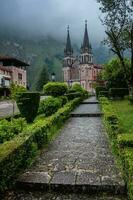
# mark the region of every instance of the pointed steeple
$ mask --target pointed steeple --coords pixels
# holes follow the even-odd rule
[[[88,33],[87,24],[87,20],[85,20],[85,29],[84,36],[83,43],[81,47],[82,54],[83,53],[90,53],[90,46]]]
[[[73,49],[72,49],[70,36],[69,29],[69,25],[67,28],[67,37],[66,48],[64,50],[65,56],[72,56],[73,54]]]

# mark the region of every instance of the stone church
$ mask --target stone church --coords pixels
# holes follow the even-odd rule
[[[93,63],[93,54],[91,44],[89,40],[87,25],[87,21],[85,21],[85,29],[83,41],[80,51],[80,55],[76,57],[74,55],[73,49],[71,43],[71,39],[70,37],[69,26],[67,32],[67,37],[66,46],[64,50],[64,55],[63,70],[63,74],[64,82],[66,82],[70,87],[73,83],[77,82],[81,84],[86,90],[92,93],[94,93],[94,91],[93,87],[95,82],[96,82],[98,75],[98,73],[102,70],[102,66],[101,65],[97,65]]]

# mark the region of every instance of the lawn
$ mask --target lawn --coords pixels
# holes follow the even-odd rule
[[[119,116],[121,124],[123,134],[124,133],[133,133],[133,105],[130,104],[128,100],[120,100],[122,101],[118,100],[120,101],[114,101],[112,102]]]

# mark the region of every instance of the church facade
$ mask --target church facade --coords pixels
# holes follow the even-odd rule
[[[85,23],[85,29],[83,41],[80,51],[80,55],[76,57],[74,55],[73,49],[71,43],[71,39],[70,37],[69,26],[67,32],[67,37],[66,46],[64,50],[64,54],[63,71],[63,76],[64,82],[65,82],[70,86],[74,83],[80,83],[84,89],[85,89],[89,92],[94,93],[94,83],[96,83],[99,72],[102,70],[102,66],[101,65],[97,65],[93,63],[93,56],[91,44],[89,40],[87,25],[87,20]]]

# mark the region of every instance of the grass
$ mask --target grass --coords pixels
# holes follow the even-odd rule
[[[124,176],[127,184],[128,194],[129,199],[132,200],[133,200],[133,105],[128,102],[130,101],[126,100],[113,101],[112,103],[119,117],[122,134],[119,134],[117,138],[117,141],[120,146],[120,152],[120,156],[124,162],[123,163]],[[123,151],[121,151],[122,150],[123,148]]]
[[[113,101],[112,103],[115,108],[115,109],[117,112],[120,120],[122,131],[122,133],[127,134],[125,133],[129,133],[133,134],[133,105],[130,104],[128,100],[120,100],[122,101],[118,100],[120,101]]]

